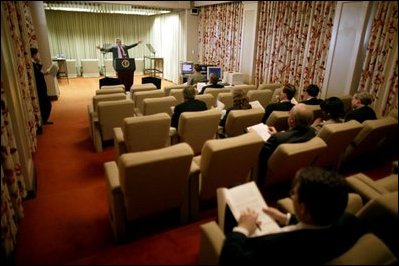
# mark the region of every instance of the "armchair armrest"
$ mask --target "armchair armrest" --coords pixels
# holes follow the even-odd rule
[[[349,193],[348,196],[348,202],[345,211],[350,213],[355,214],[363,207],[363,202],[361,198],[358,194],[354,193]],[[295,214],[293,202],[291,198],[287,197],[288,198],[284,198],[277,201],[277,206],[281,211],[288,212],[294,214]]]
[[[106,180],[107,192],[109,208],[109,216],[111,225],[114,232],[115,240],[118,242],[122,240],[126,237],[126,217],[124,203],[124,196],[120,186],[119,175],[119,171],[116,163],[113,161],[104,163],[104,165]]]
[[[190,211],[191,219],[195,219],[198,217],[199,207],[199,186],[200,180],[199,182],[200,174],[200,167],[193,161],[192,161],[190,169],[189,180],[189,185],[190,205]]]
[[[127,152],[127,149],[124,140],[124,136],[121,127],[115,127],[114,129],[113,127],[114,137],[114,143],[116,154],[116,159],[121,155]]]
[[[365,175],[361,173],[360,173],[353,175],[346,178],[346,181],[350,188],[357,193],[362,197],[368,200],[376,198],[382,194],[388,192],[386,189],[378,185],[378,183]]]
[[[170,145],[172,145],[178,143],[178,133],[176,128],[174,127],[170,127],[169,132],[170,141]]]
[[[219,261],[219,258],[225,237],[224,233],[222,231],[214,220],[205,224],[200,225],[200,245],[199,258],[198,265],[217,265]]]

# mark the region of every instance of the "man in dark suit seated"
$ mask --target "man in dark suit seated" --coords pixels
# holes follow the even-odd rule
[[[299,103],[292,108],[289,112],[287,120],[289,126],[289,130],[285,131],[277,132],[274,127],[268,127],[271,136],[264,144],[259,155],[258,170],[258,185],[261,189],[265,183],[265,177],[267,170],[267,162],[269,158],[279,145],[285,143],[301,143],[309,140],[316,136],[315,131],[313,127],[311,127],[313,120],[313,112],[306,104]]]
[[[224,85],[222,84],[218,84],[219,80],[219,76],[215,73],[211,73],[209,78],[209,82],[210,84],[203,87],[202,88],[201,92],[198,94],[204,94],[205,90],[208,88],[224,88]]]
[[[369,105],[373,102],[373,98],[370,93],[366,91],[362,91],[354,94],[352,100],[352,107],[353,109],[346,114],[345,119],[344,117],[345,122],[351,120],[356,120],[360,123],[364,122],[366,120],[373,120],[377,119],[375,112]]]
[[[178,126],[179,120],[181,113],[188,111],[202,111],[207,110],[207,107],[205,102],[199,100],[195,100],[196,90],[193,86],[188,86],[183,89],[183,92],[184,102],[175,106],[171,121],[171,126],[176,128],[177,130]]]
[[[303,98],[304,100],[300,102],[309,105],[320,105],[323,101],[322,99],[318,99],[317,97],[320,91],[320,90],[318,86],[314,84],[309,84],[304,91]]]
[[[323,264],[349,250],[360,236],[366,232],[357,218],[353,215],[344,212],[349,198],[345,179],[339,175],[321,168],[313,167],[307,167],[298,171],[293,182],[291,193],[295,214],[285,214],[274,208],[270,207],[263,210],[273,218],[281,227],[279,232],[256,237],[247,237],[253,234],[259,225],[257,220],[258,214],[252,210],[244,211],[239,218],[238,225],[231,232],[227,233],[222,250],[219,263],[223,265],[231,265],[235,264],[246,265],[258,264],[263,265],[304,265]]]
[[[265,113],[262,119],[262,123],[266,123],[267,120],[270,115],[273,111],[290,111],[291,109],[294,105],[291,101],[294,96],[295,96],[296,90],[295,86],[290,84],[286,84],[280,92],[279,97],[279,102],[277,103],[273,103],[269,104],[266,108]]]

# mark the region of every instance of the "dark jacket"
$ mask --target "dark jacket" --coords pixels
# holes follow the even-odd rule
[[[176,128],[177,129],[178,128],[178,124],[181,113],[188,111],[202,111],[207,110],[207,106],[206,106],[205,102],[199,100],[193,99],[195,100],[188,100],[180,104],[175,106],[171,121],[171,126]]]
[[[363,106],[357,109],[354,109],[348,112],[345,117],[345,122],[349,121],[350,120],[356,120],[360,123],[364,122],[366,120],[373,120],[377,119],[376,115],[374,111],[371,107],[367,106]]]
[[[266,108],[265,113],[262,119],[262,123],[266,123],[267,120],[270,115],[273,111],[290,111],[294,105],[294,104],[288,101],[284,101],[286,102],[273,103],[269,104]]]
[[[286,131],[279,132],[272,135],[264,144],[261,150],[259,155],[258,176],[258,184],[261,188],[265,184],[265,180],[266,176],[268,160],[272,154],[280,144],[287,143],[300,143],[305,142],[311,139],[316,136],[315,130],[311,126],[307,127],[298,127],[292,128]]]
[[[344,214],[340,221],[330,227],[321,229],[304,229],[287,232],[276,233],[258,237],[248,238],[241,233],[233,232],[227,234],[222,250],[219,263],[222,265],[249,265],[253,264],[264,265],[307,265],[322,264],[344,253],[352,246],[353,246],[359,237],[366,232],[360,221],[353,214]]]
[[[203,87],[202,88],[200,93],[198,94],[204,94],[205,90],[208,88],[224,88],[224,85],[220,84],[210,84],[212,85],[207,85]]]
[[[320,105],[323,101],[322,99],[314,98],[310,98],[310,99],[299,102],[307,105]]]

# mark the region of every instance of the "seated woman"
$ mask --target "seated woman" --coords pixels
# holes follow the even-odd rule
[[[233,106],[227,109],[225,114],[221,120],[219,124],[219,125],[224,127],[229,113],[232,110],[251,109],[253,107],[249,104],[249,100],[245,92],[241,89],[236,89],[232,91],[233,95]]]
[[[343,117],[345,113],[344,112],[344,105],[342,101],[342,100],[337,97],[330,97],[321,103],[320,106],[323,112],[323,118],[316,118],[312,125],[316,132],[317,133],[319,132],[323,125],[327,124],[336,123],[340,123],[344,122]]]

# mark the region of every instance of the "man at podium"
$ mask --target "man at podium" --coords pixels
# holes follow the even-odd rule
[[[122,44],[121,38],[115,38],[116,45],[109,48],[100,47],[98,44],[96,48],[105,53],[112,52],[113,56],[113,66],[117,74],[118,78],[125,86],[125,90],[129,92],[134,80],[135,63],[133,58],[129,60],[128,50],[136,46],[142,42],[138,41],[137,43],[129,45]]]

